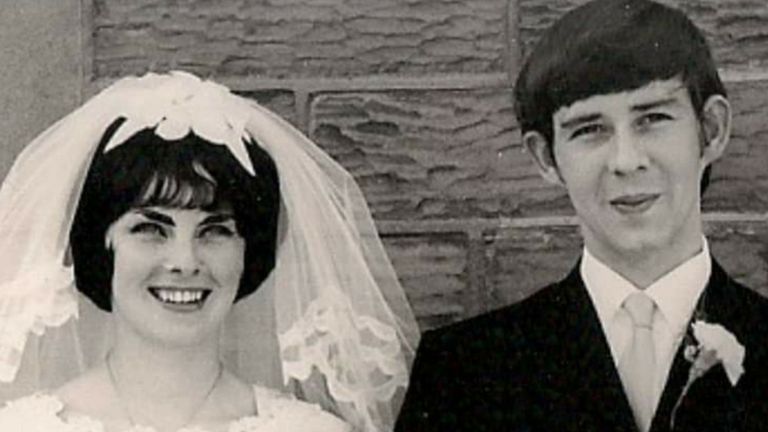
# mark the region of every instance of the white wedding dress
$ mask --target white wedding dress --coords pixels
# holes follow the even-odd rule
[[[254,386],[254,393],[258,414],[243,417],[232,422],[221,430],[209,430],[194,426],[183,427],[177,432],[291,432],[295,431],[308,432],[352,432],[351,426],[316,405],[300,401],[290,396],[258,386]],[[7,403],[0,411],[0,432],[108,432],[100,421],[84,415],[74,414],[62,415],[65,406],[58,397],[49,393],[37,393]],[[119,432],[157,432],[153,428],[137,426]]]

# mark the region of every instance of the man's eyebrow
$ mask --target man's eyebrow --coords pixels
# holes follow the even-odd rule
[[[156,211],[149,209],[140,209],[136,212],[148,219],[168,225],[175,226],[173,219],[171,217]]]
[[[563,129],[571,129],[579,125],[596,121],[600,119],[601,115],[596,113],[592,114],[580,115],[566,120],[560,123],[560,127]]]
[[[639,111],[641,112],[651,110],[657,108],[676,104],[679,102],[677,98],[673,97],[669,97],[661,99],[643,103],[635,104],[631,106],[631,111]]]

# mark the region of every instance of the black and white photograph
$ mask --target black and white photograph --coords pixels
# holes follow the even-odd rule
[[[20,0],[0,5],[0,348],[0,432],[402,432],[490,431],[758,432],[768,425],[768,186],[768,3],[760,0]]]

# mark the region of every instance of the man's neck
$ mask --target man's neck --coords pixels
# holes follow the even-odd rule
[[[628,251],[604,250],[587,242],[586,247],[592,255],[614,271],[629,281],[637,288],[644,289],[700,252],[703,246],[701,234],[696,241],[690,241],[685,244],[671,245],[666,248],[658,248],[654,250],[643,249]]]

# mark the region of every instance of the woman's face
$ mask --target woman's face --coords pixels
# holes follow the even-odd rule
[[[245,241],[238,231],[231,211],[225,210],[211,212],[195,209],[183,209],[163,207],[147,207],[129,210],[114,222],[107,232],[107,246],[114,251],[114,271],[112,279],[113,313],[118,324],[144,337],[172,345],[190,345],[215,336],[220,324],[231,308],[238,290],[244,264]]]

